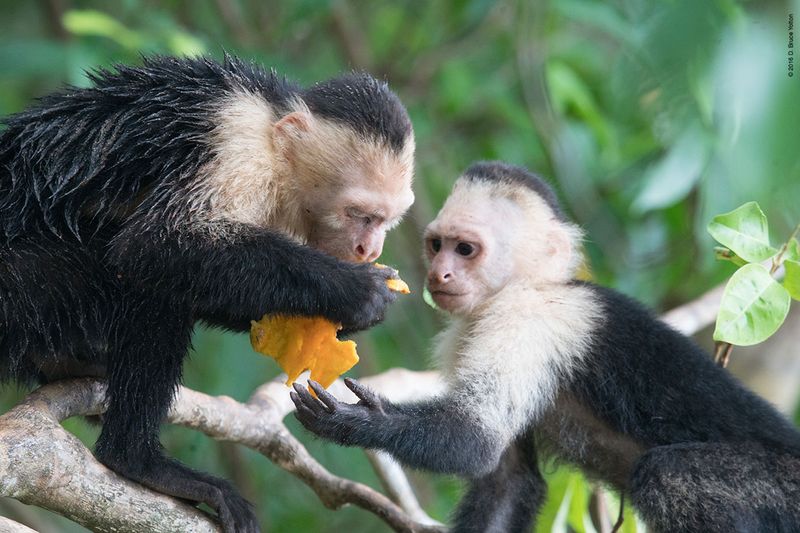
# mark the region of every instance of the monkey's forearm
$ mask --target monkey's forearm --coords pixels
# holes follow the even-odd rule
[[[180,294],[199,317],[234,323],[260,318],[264,313],[281,313],[332,316],[339,309],[355,305],[354,299],[367,291],[368,276],[359,276],[359,266],[342,262],[315,250],[295,243],[277,234],[248,227],[230,226],[222,229],[233,233],[213,240],[208,234],[143,232],[115,242],[110,256],[121,278],[132,278],[133,283],[158,290],[164,288],[173,294]]]
[[[384,416],[371,423],[353,425],[344,443],[361,447],[384,449],[406,465],[443,473],[455,474],[467,477],[478,477],[494,470],[505,447],[504,443],[474,421],[468,419],[448,403],[449,399],[429,403],[406,405],[391,405]]]

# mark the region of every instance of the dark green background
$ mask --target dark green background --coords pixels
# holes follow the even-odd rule
[[[385,2],[351,1],[82,1],[54,0],[31,2],[0,1],[0,114],[13,113],[63,83],[86,85],[84,70],[117,62],[137,63],[143,53],[222,55],[223,50],[258,61],[305,83],[323,79],[350,68],[362,68],[387,79],[408,107],[415,125],[418,150],[415,204],[409,217],[389,238],[382,261],[398,268],[415,293],[395,304],[386,323],[357,338],[362,361],[352,375],[368,375],[395,366],[426,368],[431,340],[442,320],[422,302],[421,231],[435,214],[460,171],[477,159],[503,159],[535,170],[554,182],[569,213],[587,230],[586,248],[595,279],[639,298],[661,310],[688,300],[729,276],[733,268],[715,262],[705,226],[711,216],[756,199],[770,218],[775,239],[785,238],[800,218],[800,70],[787,77],[787,14],[800,12],[798,1],[617,0]],[[383,523],[359,510],[327,511],[308,488],[253,452],[220,443],[188,430],[169,427],[162,436],[167,449],[191,465],[232,478],[254,503],[263,525],[271,531],[384,531]],[[198,328],[184,381],[192,388],[245,400],[257,385],[277,374],[276,364],[252,352],[247,338]],[[330,471],[378,486],[363,453],[313,442],[290,420],[290,425]],[[461,483],[454,479],[420,474],[413,477],[422,503],[434,517],[444,520],[457,501]],[[66,424],[90,443],[97,432],[79,419]],[[3,410],[22,394],[7,387],[0,400]],[[580,531],[580,520],[569,520]],[[539,530],[550,531],[545,520]]]

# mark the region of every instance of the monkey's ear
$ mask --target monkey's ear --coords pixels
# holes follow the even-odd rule
[[[546,255],[561,266],[569,265],[572,258],[573,251],[569,236],[561,227],[551,228],[548,234],[546,249]]]
[[[302,136],[310,131],[311,127],[311,117],[309,113],[301,111],[296,111],[288,114],[275,123],[273,133],[273,141],[276,151],[282,155],[287,161],[292,162],[295,160],[295,155],[297,148],[296,143]]]
[[[276,137],[299,136],[311,129],[311,117],[308,112],[300,111],[296,111],[288,114],[275,123],[274,128]]]

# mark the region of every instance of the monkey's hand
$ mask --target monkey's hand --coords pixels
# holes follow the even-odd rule
[[[370,442],[371,436],[375,435],[374,428],[386,422],[394,408],[390,402],[354,380],[346,378],[344,383],[359,399],[359,403],[353,404],[342,403],[313,380],[308,383],[319,399],[314,398],[306,388],[297,383],[293,384],[294,391],[290,396],[296,407],[295,415],[305,428],[319,436],[345,446],[376,447],[378,443]]]
[[[343,329],[341,334],[345,336],[351,333],[368,328],[380,322],[384,319],[387,307],[397,298],[398,293],[389,288],[387,281],[391,279],[399,279],[397,271],[391,268],[379,268],[369,264],[359,264],[354,266],[356,277],[353,283],[347,286],[346,290],[351,291],[349,306],[336,309],[337,316],[331,317],[334,321],[342,323]]]

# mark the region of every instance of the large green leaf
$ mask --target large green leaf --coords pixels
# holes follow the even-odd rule
[[[548,492],[546,500],[539,514],[536,527],[536,533],[566,533],[566,526],[567,522],[566,517],[571,496],[571,481],[572,471],[566,468],[560,468],[551,475],[547,476],[547,482]]]
[[[670,206],[685,198],[692,190],[700,178],[708,160],[709,152],[707,142],[699,128],[691,127],[680,136],[675,144],[669,149],[664,157],[652,165],[647,171],[643,180],[644,187],[633,202],[632,208],[636,213],[641,213]]]
[[[714,335],[715,340],[742,346],[755,344],[763,341],[773,334],[784,321],[790,307],[790,297],[788,291],[777,282],[761,264],[750,264],[741,268],[732,276],[725,289],[721,302]]]
[[[590,504],[591,486],[579,472],[576,472],[571,479],[570,485],[572,489],[571,498],[567,515],[567,522],[571,531],[578,533],[595,533],[595,529],[592,524],[589,512]]]
[[[730,212],[715,216],[707,228],[712,237],[744,259],[749,262],[758,262],[768,259],[776,254],[777,250],[770,246],[769,239],[767,218],[756,202],[749,202]]]
[[[800,262],[793,260],[784,260],[785,274],[783,285],[793,299],[800,301]]]

